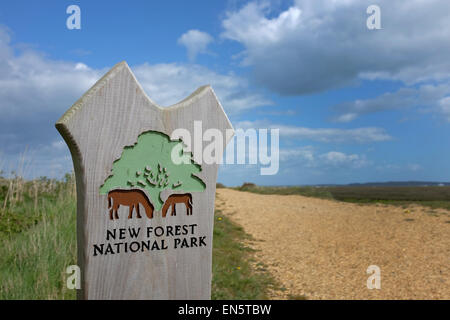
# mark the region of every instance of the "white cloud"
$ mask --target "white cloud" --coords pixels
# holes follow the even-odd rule
[[[244,46],[243,64],[251,66],[256,80],[267,87],[282,94],[303,94],[322,91],[344,86],[362,79],[380,79],[399,80],[409,84],[427,81],[448,79],[450,66],[450,20],[447,15],[450,10],[450,2],[446,0],[414,1],[400,1],[380,0],[376,2],[381,8],[381,30],[367,30],[366,25],[366,8],[373,2],[356,0],[337,1],[321,0],[296,1],[284,11],[277,11],[274,4],[269,2],[249,2],[239,10],[228,12],[222,23],[224,29],[222,37],[239,42]]]
[[[437,85],[433,84],[422,85],[415,88],[401,88],[394,92],[388,92],[372,99],[360,100],[356,100],[339,104],[333,107],[333,112],[338,114],[333,119],[338,122],[348,122],[354,120],[360,116],[366,114],[392,110],[398,110],[416,107],[420,107],[440,114],[450,121],[450,99],[446,96],[450,95],[450,83],[442,83]]]
[[[421,170],[422,167],[418,164],[409,164],[408,163],[407,168],[412,171],[417,171]]]
[[[272,125],[271,128],[280,128],[280,135],[287,136],[301,140],[311,140],[321,142],[327,142],[354,143],[378,142],[390,140],[391,136],[387,134],[383,128],[373,127],[366,127],[351,129],[329,128],[311,128],[280,125]]]
[[[416,172],[422,170],[422,166],[418,164],[414,163],[399,164],[397,163],[388,163],[384,162],[386,163],[379,164],[375,167],[378,171],[391,172]]]
[[[355,119],[358,115],[355,113],[346,113],[335,117],[334,120],[334,121],[339,122],[349,122]]]
[[[66,148],[66,146],[65,142],[61,139],[57,140],[51,143],[51,147],[54,149],[62,150]]]
[[[53,124],[88,88],[95,83],[106,70],[93,69],[82,63],[50,60],[40,53],[27,48],[17,52],[11,44],[10,36],[6,28],[0,26],[0,147],[7,154],[18,154],[24,151],[27,146],[32,146],[51,143],[57,134]]]
[[[317,168],[325,171],[331,169],[339,167],[340,168],[350,168],[357,169],[369,166],[373,163],[367,159],[365,155],[349,154],[337,151],[331,151],[324,153],[319,153],[313,146],[308,146],[304,147],[297,147],[286,149],[280,149],[280,161],[285,162],[279,167],[288,166],[300,166],[308,168]]]
[[[438,109],[441,114],[445,117],[448,122],[450,122],[450,95],[439,100],[438,105]]]
[[[370,163],[365,156],[354,154],[347,154],[340,152],[334,151],[330,151],[330,152],[320,155],[320,159],[325,163],[332,166],[337,167],[343,167],[361,168],[366,166]]]
[[[314,162],[315,158],[315,151],[313,146],[307,146],[305,147],[301,147],[285,149],[281,149],[280,152],[280,159],[281,161],[285,161],[290,159],[303,160],[310,165]]]
[[[213,88],[226,111],[231,114],[234,114],[260,106],[273,104],[272,102],[257,92],[252,92],[246,79],[237,76],[232,73],[224,74],[220,74],[200,65],[186,65],[173,63],[169,64],[156,64],[152,65],[145,63],[132,68],[137,78],[151,99],[161,105],[167,106],[180,101],[189,95],[196,89],[201,86],[209,83]]]
[[[391,140],[392,138],[383,128],[375,127],[364,127],[351,129],[331,128],[311,128],[299,126],[276,124],[263,120],[259,120],[255,121],[241,121],[234,124],[235,129],[241,128],[245,130],[250,128],[259,129],[257,128],[279,129],[280,136],[289,138],[300,141],[305,140],[327,143],[362,143],[379,142]]]
[[[207,33],[198,30],[192,29],[183,34],[178,40],[178,43],[186,47],[189,61],[193,62],[198,54],[207,52],[207,48],[210,43],[214,40],[212,36]]]
[[[59,112],[64,110],[84,93],[101,75],[104,70],[94,70],[81,63],[76,63],[48,60],[41,54],[28,50],[16,55],[4,37],[0,42],[0,111],[3,117],[14,116],[28,116],[42,112]]]

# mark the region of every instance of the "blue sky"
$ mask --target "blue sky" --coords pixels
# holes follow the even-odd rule
[[[72,169],[70,155],[53,124],[91,85],[118,62],[126,60],[150,97],[160,105],[170,105],[184,98],[201,85],[211,83],[235,128],[280,128],[280,168],[277,175],[260,176],[258,166],[226,165],[219,170],[219,181],[229,185],[238,185],[245,181],[268,185],[341,183],[404,180],[450,181],[450,25],[448,1],[358,1],[354,0],[328,1],[323,0],[293,1],[29,1],[0,2],[0,167],[5,172],[17,170],[19,157],[25,152],[25,173],[28,177],[41,176],[59,177]],[[381,9],[381,30],[368,30],[366,7],[376,3]],[[68,30],[66,8],[74,3],[81,8],[81,30]]]

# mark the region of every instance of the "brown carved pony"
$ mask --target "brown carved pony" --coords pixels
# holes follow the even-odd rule
[[[129,212],[128,219],[132,218],[133,209],[135,209],[137,214],[137,218],[141,218],[139,208],[139,204],[142,204],[145,209],[146,214],[148,218],[153,218],[153,214],[154,208],[143,191],[138,189],[124,190],[120,190],[116,189],[109,192],[108,195],[108,205],[110,217],[111,220],[118,219],[118,210],[120,205],[129,206]]]
[[[172,206],[172,210],[171,214],[172,216],[176,216],[176,204],[179,203],[184,203],[186,207],[187,215],[192,215],[192,198],[191,194],[173,194],[168,197],[162,209],[162,216],[165,217],[170,206]]]

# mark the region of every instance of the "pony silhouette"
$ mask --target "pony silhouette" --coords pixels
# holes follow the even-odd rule
[[[146,195],[143,191],[139,189],[123,190],[116,189],[109,192],[108,195],[108,205],[110,220],[119,219],[118,214],[118,210],[121,205],[129,207],[129,212],[128,219],[132,218],[133,209],[135,209],[137,214],[137,218],[141,218],[139,208],[139,204],[142,204],[145,210],[147,217],[151,219],[153,216],[154,207],[151,203]]]

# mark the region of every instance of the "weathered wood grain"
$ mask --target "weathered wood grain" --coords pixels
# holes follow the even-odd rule
[[[202,192],[192,192],[193,214],[188,216],[183,206],[177,207],[177,215],[163,218],[159,212],[155,212],[153,219],[148,219],[145,215],[140,219],[127,219],[128,207],[119,208],[119,219],[110,220],[109,216],[107,195],[100,194],[99,189],[111,172],[113,162],[121,157],[124,147],[134,145],[140,133],[151,130],[157,131],[170,135],[176,128],[187,128],[193,135],[194,121],[202,121],[203,129],[216,128],[223,132],[225,140],[225,129],[233,129],[213,91],[209,86],[201,87],[190,96],[179,103],[167,108],[161,108],[148,98],[126,63],[122,62],[116,65],[65,113],[56,123],[56,127],[66,141],[72,155],[76,175],[77,189],[77,227],[78,263],[82,272],[82,287],[77,296],[82,299],[210,299],[212,244],[214,203],[218,164],[202,164],[202,171],[198,176],[206,183],[206,190]],[[148,227],[197,224],[195,235],[206,236],[206,246],[145,252],[109,254],[93,256],[93,244],[107,243],[106,238],[107,229],[137,227],[144,233]]]

